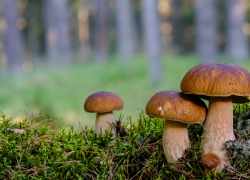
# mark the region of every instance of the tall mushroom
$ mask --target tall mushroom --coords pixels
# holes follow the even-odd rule
[[[190,147],[190,143],[188,135],[187,125],[185,124],[201,123],[205,120],[206,112],[206,106],[203,101],[201,101],[198,97],[190,95],[185,95],[177,92],[171,91],[163,91],[157,93],[151,97],[146,106],[146,113],[151,117],[157,117],[165,119],[165,127],[162,140],[163,140],[163,147],[165,156],[168,162],[174,163],[184,155],[185,150]]]
[[[96,122],[95,127],[97,135],[98,134],[102,134],[106,131],[112,131],[113,129],[113,123],[115,123],[115,118],[113,114],[113,111],[122,109],[123,107],[123,102],[121,98],[115,94],[114,93],[101,91],[102,92],[98,92],[94,93],[87,97],[84,104],[84,108],[86,112],[92,112],[96,113]]]
[[[244,69],[236,65],[216,64],[202,64],[194,67],[186,73],[181,83],[181,89],[184,94],[193,94],[201,96],[209,100],[209,108],[204,128],[204,132],[202,140],[202,162],[205,167],[218,171],[222,170],[225,166],[230,165],[224,147],[225,141],[234,140],[235,138],[233,130],[233,103],[240,103],[249,101],[248,97],[250,96],[250,74]]]

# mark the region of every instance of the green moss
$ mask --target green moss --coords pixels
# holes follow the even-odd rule
[[[250,177],[249,167],[250,161],[245,161],[241,163],[238,156],[231,160],[235,170],[227,170],[217,174],[204,170],[200,162],[200,143],[202,131],[202,126],[198,125],[190,126],[189,131],[190,137],[192,141],[192,147],[180,161],[175,165],[166,162],[163,152],[161,139],[164,123],[159,119],[153,119],[141,114],[136,121],[128,120],[126,126],[127,134],[122,137],[119,136],[113,137],[110,133],[103,136],[97,136],[92,129],[84,128],[78,131],[71,129],[52,128],[42,121],[44,118],[46,123],[49,119],[46,115],[36,119],[28,119],[20,124],[12,124],[11,120],[1,115],[0,122],[0,179],[165,179],[229,179],[238,178],[245,179]],[[16,129],[25,131],[13,131]]]

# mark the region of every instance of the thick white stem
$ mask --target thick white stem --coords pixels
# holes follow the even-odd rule
[[[108,113],[106,113],[98,114],[96,116],[96,124],[95,129],[96,127],[96,133],[99,134],[104,134],[106,131],[111,132],[114,134],[115,132],[114,133],[114,129],[113,127],[115,122],[115,118],[112,112]]]
[[[163,139],[163,147],[165,156],[168,162],[173,163],[174,163],[183,156],[187,148],[188,149],[190,147],[190,143],[188,135],[188,131],[186,126],[185,124],[177,123],[179,122],[166,121],[166,123],[164,131],[162,141]]]
[[[204,127],[204,131],[202,141],[203,150],[202,155],[202,163],[207,167],[211,169],[215,169],[217,171],[221,171],[225,166],[230,165],[224,146],[225,142],[230,140],[234,140],[235,138],[233,131],[233,105],[231,100],[213,99],[210,102],[206,121]]]

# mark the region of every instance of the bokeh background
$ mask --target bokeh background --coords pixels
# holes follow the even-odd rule
[[[93,126],[95,115],[84,112],[82,107],[85,98],[90,94],[96,91],[103,90],[115,92],[123,98],[125,103],[124,110],[117,113],[123,117],[136,117],[143,110],[147,100],[158,90],[179,90],[179,84],[184,74],[193,66],[200,63],[236,63],[250,70],[249,48],[250,28],[250,0],[122,0],[0,0],[0,112],[13,117],[15,121],[21,121],[27,117],[46,114],[53,118],[55,123],[65,126],[72,126],[79,127],[79,124]]]

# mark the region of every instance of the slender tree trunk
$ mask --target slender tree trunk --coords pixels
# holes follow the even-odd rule
[[[116,0],[116,6],[117,24],[118,38],[117,36],[118,46],[118,50],[120,57],[123,62],[127,62],[134,54],[136,45],[135,44],[135,34],[133,18],[133,13],[131,5],[131,0]]]
[[[184,32],[183,31],[183,27],[181,19],[182,19],[181,13],[182,9],[181,10],[182,4],[182,0],[171,0],[172,10],[172,15],[173,33],[173,45],[174,49],[178,52],[181,52],[182,50],[182,45],[183,41],[182,41],[184,37],[183,36]]]
[[[228,44],[227,49],[229,54],[233,59],[242,60],[246,59],[248,57],[247,38],[243,31],[243,27],[245,22],[246,14],[246,0],[228,0],[228,2],[226,3],[228,7],[227,8],[228,14],[227,12],[228,18]]]
[[[27,48],[31,51],[31,55],[33,63],[36,63],[35,59],[38,58],[44,54],[44,27],[45,29],[43,22],[43,12],[41,7],[42,3],[42,1],[30,1],[27,5],[27,10],[26,17],[29,25],[27,32],[27,42],[28,46]]]
[[[95,34],[95,40],[96,58],[97,62],[103,62],[107,60],[108,52],[108,0],[95,0],[96,2],[96,15]]]
[[[159,23],[159,17],[157,11],[157,5],[158,1],[154,0],[144,0],[143,3],[143,17],[145,36],[145,50],[147,54],[150,64],[150,74],[152,83],[154,84],[159,82],[161,78],[161,47]]]
[[[68,64],[70,61],[71,51],[71,47],[70,26],[69,19],[70,13],[67,0],[45,0],[45,18],[46,26],[47,52],[49,59],[52,64],[59,65]]]
[[[4,63],[4,27],[0,27],[0,64],[3,65]],[[4,22],[4,18],[3,11],[4,7],[3,6],[3,1],[0,1],[0,21],[3,22]]]
[[[6,27],[4,35],[4,47],[5,53],[7,60],[8,70],[12,72],[18,72],[22,71],[22,67],[24,62],[23,54],[24,55],[22,44],[20,31],[19,31],[17,27],[18,13],[17,4],[17,0],[4,0],[4,6],[3,10],[6,23]]]
[[[216,0],[196,0],[196,37],[197,39],[196,44],[197,50],[202,62],[206,63],[213,62],[216,60],[217,52],[217,41],[216,43],[217,35],[217,23],[216,18],[217,20],[216,11]]]
[[[78,11],[78,35],[80,46],[80,55],[83,57],[88,57],[88,56],[90,52],[90,46],[89,27],[89,7],[86,5],[85,0],[80,0],[80,7]]]

